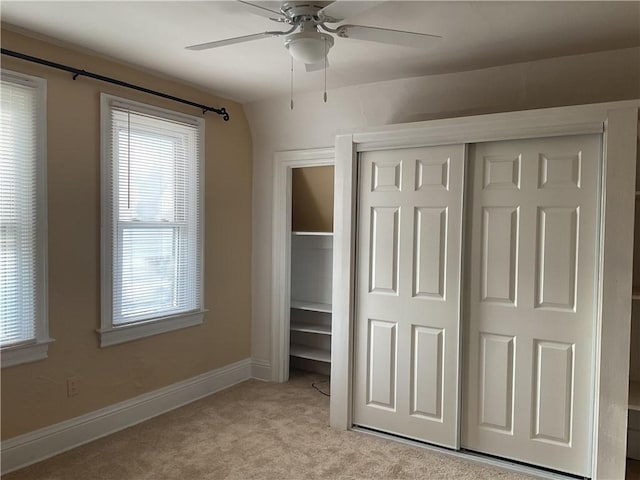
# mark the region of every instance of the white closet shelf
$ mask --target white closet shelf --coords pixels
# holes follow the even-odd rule
[[[293,331],[326,335],[331,335],[331,326],[327,325],[309,323],[297,322],[292,322],[290,326],[290,330]]]
[[[333,232],[319,232],[299,231],[292,231],[293,236],[294,235],[303,236],[333,236]]]
[[[640,382],[636,381],[631,381],[629,385],[629,397],[628,406],[629,410],[640,411]]]
[[[313,311],[325,313],[332,313],[332,305],[330,304],[320,303],[301,300],[294,300],[292,299],[290,304],[291,308],[302,310]]]
[[[320,349],[311,347],[294,344],[290,345],[290,356],[318,361],[327,363],[331,363],[331,356],[330,351]]]

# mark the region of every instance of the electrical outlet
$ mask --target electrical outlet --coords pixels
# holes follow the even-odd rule
[[[79,394],[78,385],[78,381],[77,377],[71,377],[67,378],[67,396],[69,397],[73,397],[78,395]]]

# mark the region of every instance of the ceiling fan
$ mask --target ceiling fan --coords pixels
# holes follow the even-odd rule
[[[270,31],[188,46],[188,50],[203,50],[220,47],[271,37],[285,37],[284,45],[294,59],[304,63],[307,71],[313,71],[328,67],[327,55],[334,42],[333,33],[341,38],[354,39],[420,48],[431,45],[440,37],[436,35],[357,25],[343,24],[333,28],[327,25],[341,22],[348,17],[362,12],[372,7],[372,3],[356,1],[288,1],[282,3],[279,11],[254,3],[242,0],[236,1],[255,14],[268,18],[279,23],[290,25],[290,29],[283,31]]]

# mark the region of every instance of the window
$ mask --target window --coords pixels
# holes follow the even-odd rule
[[[203,231],[201,205],[203,157],[203,120],[102,94],[102,298],[101,345],[106,346],[202,323],[204,314],[202,292],[203,256]]]
[[[45,166],[46,144],[45,125],[46,85],[43,79],[2,70],[0,88],[0,330],[0,347],[2,367],[47,358],[48,344],[53,340],[48,337],[46,285],[46,170]]]

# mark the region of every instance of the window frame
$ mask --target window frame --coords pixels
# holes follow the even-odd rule
[[[207,311],[204,307],[204,202],[205,124],[204,119],[143,103],[134,101],[104,93],[100,94],[101,111],[101,268],[101,322],[98,331],[101,347],[106,347],[180,329],[202,324]],[[199,178],[199,191],[196,196],[196,207],[200,224],[198,231],[198,249],[196,261],[200,264],[199,293],[200,301],[195,310],[167,315],[162,315],[149,319],[115,325],[113,311],[114,302],[113,287],[113,274],[116,251],[116,246],[113,242],[114,229],[113,220],[113,184],[112,180],[114,163],[109,154],[112,143],[111,116],[112,105],[129,108],[133,111],[169,120],[192,124],[199,130],[197,165],[195,170]]]
[[[13,366],[48,358],[48,346],[55,340],[49,336],[48,309],[48,252],[47,195],[47,81],[43,78],[5,69],[0,69],[2,80],[29,86],[34,88],[37,107],[36,117],[37,141],[37,154],[35,170],[36,178],[35,184],[36,206],[36,253],[35,257],[36,269],[36,310],[38,314],[35,319],[35,335],[31,340],[11,345],[0,347],[0,362],[2,368]]]

